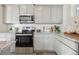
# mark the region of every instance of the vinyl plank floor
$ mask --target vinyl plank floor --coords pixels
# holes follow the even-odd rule
[[[56,52],[43,52],[31,53],[25,53],[27,54],[19,53],[18,54],[11,52],[13,53],[8,53],[4,55],[57,55]]]

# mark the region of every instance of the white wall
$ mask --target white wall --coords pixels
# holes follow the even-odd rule
[[[70,17],[70,5],[64,5],[63,8],[63,25],[62,23],[63,29],[63,33],[65,31],[69,21]]]
[[[63,25],[62,23],[63,28],[62,31],[64,32],[68,31],[72,31],[73,32],[75,28],[73,27],[75,26],[73,21],[73,17],[76,16],[76,5],[64,5],[63,8]]]

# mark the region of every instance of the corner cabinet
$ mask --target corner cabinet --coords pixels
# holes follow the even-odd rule
[[[63,18],[63,5],[36,5],[34,6],[35,8],[35,13],[34,11],[35,17],[35,23],[61,23]]]
[[[5,16],[5,23],[19,23],[19,6],[17,5],[6,5],[4,6]]]

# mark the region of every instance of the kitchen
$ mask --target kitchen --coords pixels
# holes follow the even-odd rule
[[[5,5],[0,5],[0,46],[1,44],[0,50],[0,54],[3,55],[20,55],[18,54],[23,55],[78,55],[79,53],[79,47],[78,49],[79,41],[79,36],[78,38],[79,30],[79,5],[70,5],[66,4],[58,5],[52,5],[44,4],[46,5],[40,4],[22,4],[24,5],[20,4],[21,5],[17,4],[13,4],[15,5],[9,4],[3,4]]]

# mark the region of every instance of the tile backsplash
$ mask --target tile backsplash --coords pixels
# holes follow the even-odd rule
[[[43,32],[49,32],[51,28],[51,27],[55,25],[60,26],[60,30],[62,31],[62,27],[61,24],[14,24],[13,27],[18,27],[20,29],[25,26],[28,27],[26,26],[35,27],[35,30],[40,29],[42,33]]]

